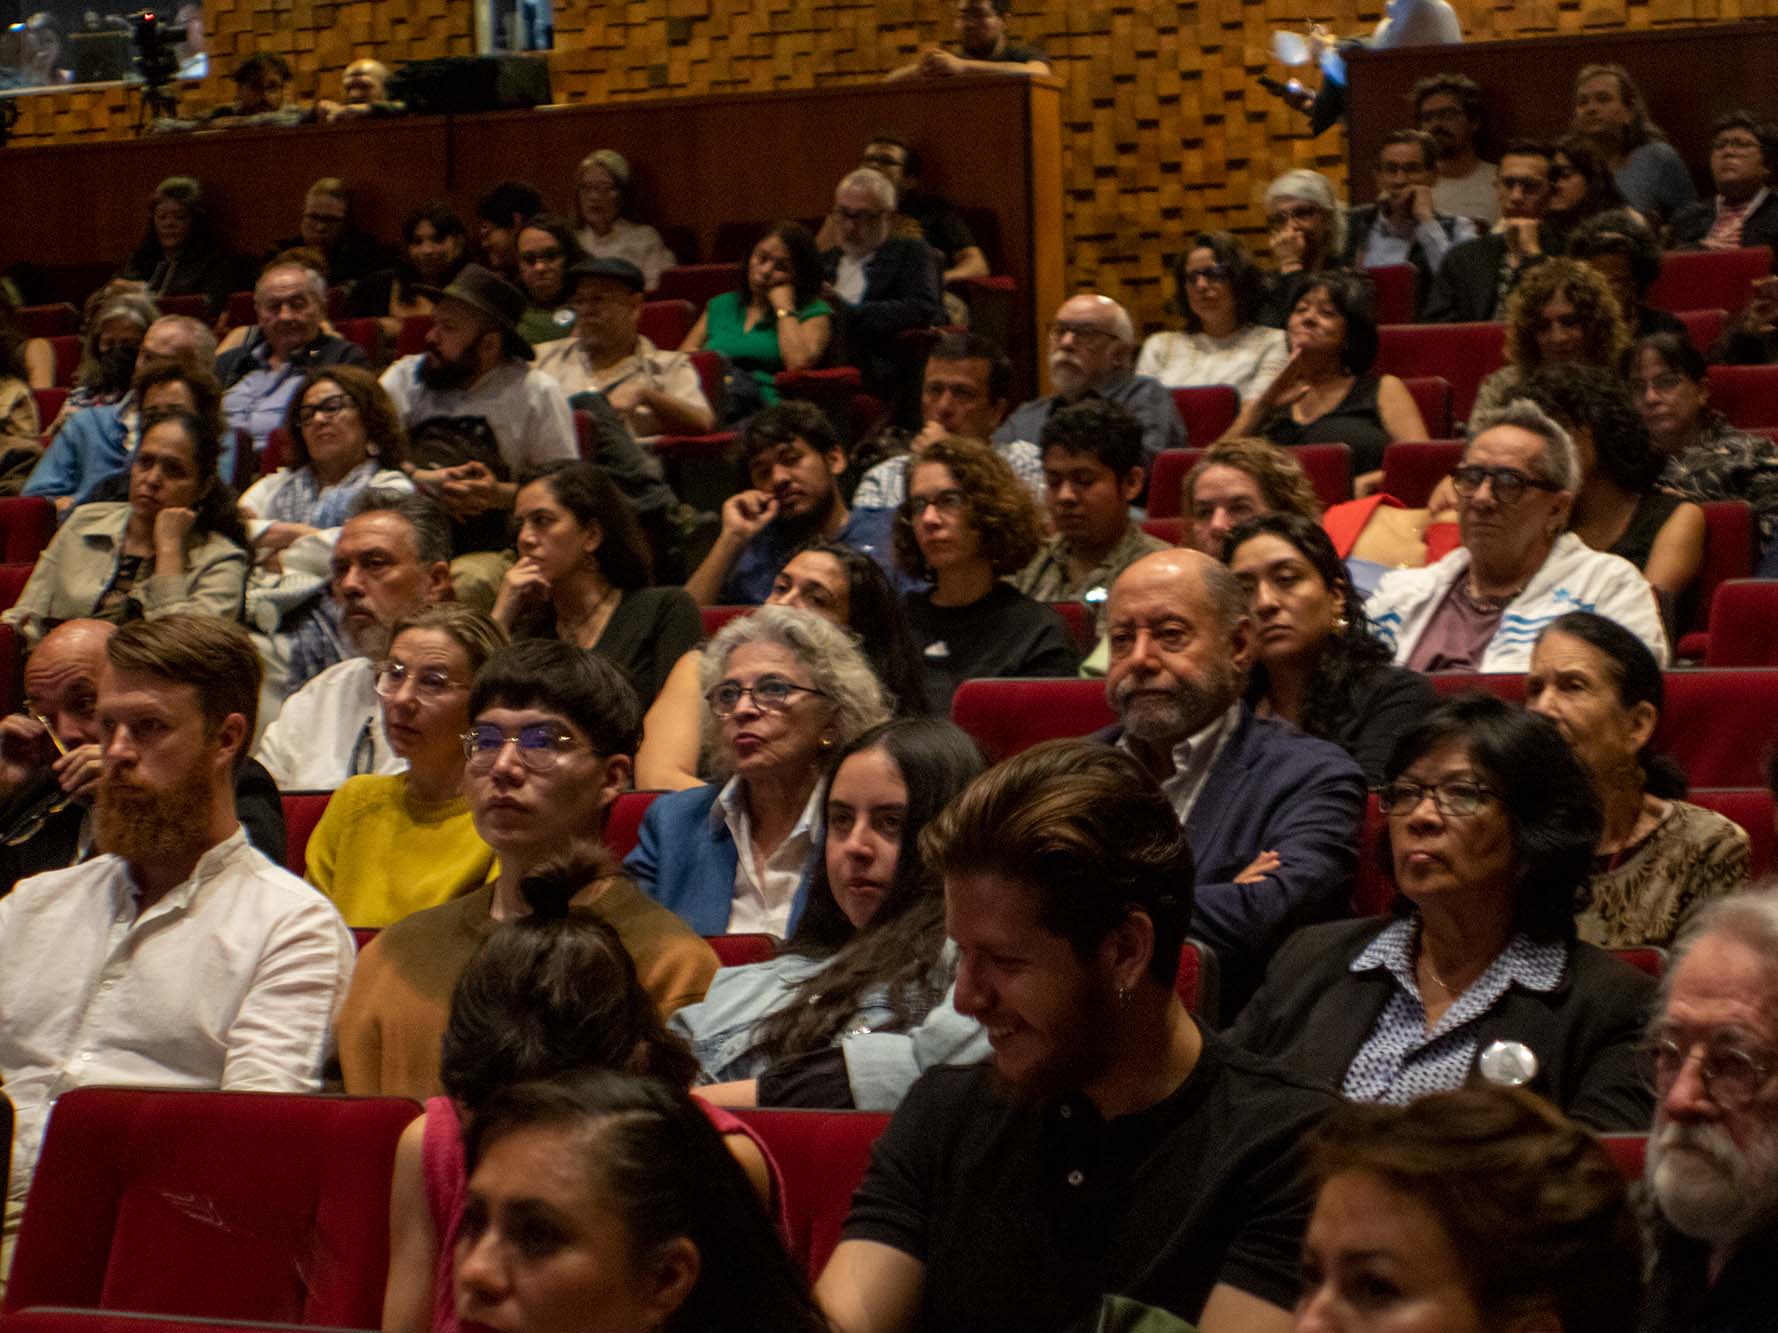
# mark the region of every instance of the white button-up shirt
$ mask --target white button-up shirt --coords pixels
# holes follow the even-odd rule
[[[405,771],[408,763],[391,748],[385,733],[379,698],[375,691],[375,664],[367,657],[352,657],[333,665],[311,679],[285,701],[279,714],[267,727],[254,754],[283,791],[333,791],[351,776],[369,773],[387,775]]]
[[[1211,769],[1234,730],[1239,719],[1241,705],[1238,701],[1204,728],[1179,742],[1171,752],[1175,771],[1161,785],[1181,824],[1185,823],[1201,793]],[[1131,739],[1127,733],[1120,738],[1119,746],[1135,754]]]
[[[329,900],[254,849],[238,829],[202,856],[192,876],[138,915],[139,891],[126,863],[114,854],[24,880],[0,902],[0,1075],[16,1110],[10,1199],[24,1199],[54,1099],[70,1087],[102,1085],[300,1092],[318,1090],[336,1008],[344,995],[356,957],[352,937]]]
[[[777,848],[765,858],[763,879],[756,871],[745,788],[740,778],[731,778],[719,795],[712,814],[725,822],[737,848],[737,869],[728,933],[765,933],[781,938],[786,935],[790,913],[805,872],[823,807],[824,783],[817,783],[798,821]]]

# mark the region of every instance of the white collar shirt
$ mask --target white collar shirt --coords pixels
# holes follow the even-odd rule
[[[354,657],[333,665],[310,680],[285,701],[277,718],[266,729],[254,754],[282,791],[333,791],[349,777],[370,773],[385,775],[406,771],[407,764],[388,744],[375,685],[375,668],[368,657]]]
[[[834,288],[847,304],[854,305],[861,303],[864,297],[868,280],[867,266],[875,251],[855,256],[842,250],[837,267]]]
[[[1172,805],[1181,824],[1186,822],[1207,781],[1208,775],[1234,731],[1240,715],[1241,703],[1237,701],[1205,727],[1176,744],[1172,750],[1173,774],[1161,783],[1162,791]],[[1119,740],[1120,747],[1136,755],[1130,736],[1126,732]]]
[[[788,933],[789,917],[814,844],[824,800],[824,783],[817,783],[792,830],[764,860],[763,877],[756,871],[745,785],[740,778],[731,778],[721,791],[712,812],[712,820],[726,825],[737,851],[737,867],[728,933],[763,933],[782,938]]]

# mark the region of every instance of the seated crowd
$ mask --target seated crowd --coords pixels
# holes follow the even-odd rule
[[[10,1254],[56,1096],[92,1084],[401,1096],[422,1103],[395,1151],[383,1328],[846,1330],[1070,1328],[1732,1332],[1770,1326],[1778,1285],[1778,893],[1754,884],[1762,839],[1710,808],[1659,743],[1669,668],[1698,612],[1710,501],[1747,501],[1756,542],[1778,563],[1778,446],[1710,408],[1708,355],[1645,297],[1669,245],[1765,243],[1778,127],[1740,111],[1718,121],[1705,203],[1620,67],[1585,67],[1569,138],[1507,144],[1497,169],[1477,156],[1478,90],[1461,75],[1427,78],[1376,162],[1376,201],[1346,209],[1317,172],[1290,170],[1266,189],[1272,267],[1222,230],[1186,238],[1173,272],[1181,327],[1145,337],[1111,294],[1070,294],[1042,331],[1048,394],[1015,402],[1020,368],[950,298],[989,261],[951,205],[920,190],[916,147],[879,134],[839,183],[820,235],[793,219],[760,228],[726,290],[659,344],[641,328],[675,253],[634,211],[633,164],[606,148],[577,164],[568,213],[519,180],[487,193],[470,228],[444,203],[415,209],[396,255],[353,227],[345,183],[319,180],[252,283],[254,322],[227,335],[155,301],[195,294],[220,314],[240,272],[188,176],[161,182],[143,243],[87,308],[77,386],[56,421],[36,416],[30,348],[0,319],[0,486],[47,501],[57,526],[0,625],[22,659],[23,707],[0,721],[0,1076],[16,1116],[3,1239]],[[1423,321],[1501,321],[1504,345],[1429,496],[1389,495],[1388,450],[1433,433],[1410,384],[1382,368],[1372,266],[1411,266]],[[762,1108],[891,1112],[827,1266],[811,1283],[786,1250],[786,1174],[747,1115]],[[1049,739],[992,763],[968,709],[974,680],[1102,677],[1103,727],[1037,718]],[[966,0],[958,54],[934,48],[896,78],[1047,68],[1007,35],[1003,0]],[[731,487],[707,512],[682,498],[671,441],[728,430]],[[1778,288],[1756,284],[1713,356],[1778,360]],[[1226,430],[1191,442],[1173,389],[1233,388]],[[793,373],[845,364],[864,386],[841,410]],[[1448,673],[1522,677],[1524,703],[1449,688]],[[1597,1136],[1631,1136],[1645,1159],[1633,1187]],[[325,803],[289,870],[285,815]],[[1311,469],[1322,445],[1345,446],[1342,486]]]

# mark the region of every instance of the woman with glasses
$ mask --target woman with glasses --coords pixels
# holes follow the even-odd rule
[[[1624,201],[1607,164],[1586,138],[1570,135],[1556,143],[1550,169],[1550,191],[1543,221],[1546,232],[1554,242],[1550,253],[1561,253],[1574,230],[1595,215],[1624,207]]]
[[[1472,414],[1483,414],[1499,408],[1523,394],[1526,379],[1542,367],[1584,364],[1610,369],[1615,366],[1628,340],[1628,322],[1606,280],[1589,266],[1570,259],[1551,259],[1530,270],[1509,299],[1506,317],[1505,365],[1488,376],[1479,387]]]
[[[1601,826],[1600,805],[1585,772],[1550,721],[1479,692],[1447,702],[1402,737],[1390,758],[1378,797],[1385,822],[1378,852],[1398,891],[1393,917],[1308,926],[1284,942],[1231,1034],[1238,1043],[1339,1090],[1348,1100],[1395,1103],[1477,1082],[1526,1087],[1596,1131],[1647,1129],[1653,1103],[1634,1066],[1644,1010],[1653,993],[1653,979],[1576,938],[1572,904],[1589,874]]]
[[[1339,258],[1345,251],[1346,217],[1330,182],[1319,173],[1304,168],[1285,171],[1269,183],[1264,199],[1274,273],[1268,276],[1261,319],[1267,325],[1283,328],[1310,281],[1333,270],[1342,271]]]
[[[1169,388],[1229,385],[1244,402],[1260,394],[1282,369],[1288,355],[1283,331],[1261,322],[1265,277],[1238,238],[1227,232],[1201,232],[1174,262],[1175,308],[1182,318],[1184,332],[1166,330],[1150,335],[1141,347],[1134,373],[1153,377]]]
[[[534,346],[568,337],[573,329],[575,314],[571,301],[575,290],[567,270],[585,256],[567,219],[552,213],[539,213],[525,220],[516,234],[515,243],[518,282],[528,297],[527,307],[518,322],[517,333]]]
[[[660,797],[650,805],[625,868],[648,896],[676,912],[700,935],[760,932],[784,938],[796,928],[808,898],[810,880],[820,856],[823,774],[828,754],[889,717],[882,687],[852,636],[822,616],[784,606],[766,606],[727,624],[703,649],[699,673],[705,702],[704,741],[714,781]]]
[[[1589,774],[1602,804],[1603,824],[1591,876],[1576,906],[1580,937],[1603,947],[1668,946],[1688,913],[1702,900],[1744,887],[1751,873],[1748,835],[1724,816],[1682,800],[1688,785],[1683,769],[1651,748],[1663,704],[1662,672],[1644,645],[1621,627],[1592,613],[1575,611],[1556,619],[1539,635],[1526,685],[1526,705],[1552,720]]]
[[[679,262],[654,227],[625,217],[631,197],[632,171],[627,159],[613,149],[605,148],[590,152],[575,168],[575,212],[579,223],[574,235],[581,251],[589,257],[625,259],[643,272],[647,291],[657,288],[662,273]]]
[[[641,708],[621,671],[606,659],[557,640],[537,638],[499,648],[477,673],[468,698],[469,724],[460,737],[464,787],[476,833],[498,859],[493,881],[398,921],[365,945],[337,1025],[341,1067],[347,1092],[430,1097],[440,1093],[440,1051],[454,989],[480,945],[500,924],[528,914],[530,905],[521,886],[537,870],[566,863],[578,866],[571,904],[610,925],[633,961],[640,983],[663,1016],[701,998],[716,967],[715,955],[682,921],[644,896],[603,845],[602,836],[609,809],[629,784]]]
[[[444,902],[487,882],[494,854],[476,833],[463,787],[465,758],[462,737],[469,724],[469,691],[477,672],[508,639],[504,630],[482,613],[444,602],[397,621],[386,656],[376,664],[375,686],[390,747],[408,766],[403,773],[351,777],[333,794],[306,847],[306,878],[332,899],[349,926],[383,928],[412,913]]]

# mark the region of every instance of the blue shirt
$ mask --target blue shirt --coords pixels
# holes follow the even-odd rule
[[[257,451],[263,449],[272,431],[283,424],[292,398],[307,376],[308,367],[290,358],[274,369],[267,364],[268,346],[262,342],[247,354],[253,366],[226,391],[223,401],[224,412],[230,427],[248,432]]]
[[[92,407],[73,413],[39,461],[22,489],[22,494],[54,498],[69,496],[76,505],[84,501],[98,482],[125,467],[134,444],[138,421],[133,395],[116,404]]]
[[[1164,450],[1188,447],[1187,432],[1169,391],[1158,380],[1146,375],[1122,374],[1092,387],[1091,392],[1128,410],[1141,423],[1145,464],[1151,466],[1156,455]],[[1043,429],[1053,408],[1068,403],[1059,394],[1028,401],[1013,411],[994,433],[991,441],[997,445],[1019,440],[1041,443]]]
[[[771,593],[776,576],[795,553],[810,541],[809,537],[792,538],[780,522],[773,521],[746,545],[722,586],[718,597],[724,605],[762,605]],[[891,539],[893,511],[852,510],[843,528],[830,539],[833,543],[866,553],[881,566],[893,582],[896,577]],[[886,526],[882,516],[890,516]]]

